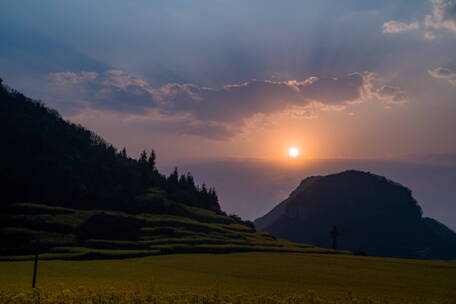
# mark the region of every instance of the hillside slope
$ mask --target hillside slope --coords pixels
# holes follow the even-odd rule
[[[29,99],[19,92],[3,86],[0,78],[0,135],[2,139],[0,170],[3,183],[2,199],[0,207],[13,202],[35,201],[74,208],[104,208],[136,212],[148,212],[147,206],[136,203],[135,198],[138,194],[151,187],[161,187],[175,200],[184,200],[185,204],[220,212],[220,209],[215,191],[204,186],[199,187],[194,184],[193,177],[189,174],[180,176],[176,171],[168,177],[159,173],[155,166],[155,153],[144,151],[138,160],[128,157],[125,150],[119,151],[96,134],[78,125],[65,121],[57,111],[47,108],[42,102]]]
[[[381,176],[359,171],[347,171],[337,174],[312,177],[303,180],[296,190],[291,193],[288,199],[279,204],[267,214],[255,221],[256,228],[266,231],[277,237],[292,241],[310,243],[323,247],[331,247],[330,229],[335,225],[340,233],[338,240],[341,249],[350,250],[371,255],[384,256],[418,258],[456,258],[456,234],[444,225],[434,220],[423,218],[421,209],[413,197],[410,190]]]
[[[306,245],[280,241],[263,232],[257,232],[251,222],[243,220],[235,215],[229,216],[221,210],[215,190],[202,185],[196,185],[191,174],[180,175],[176,170],[168,176],[163,175],[155,168],[155,152],[143,152],[139,159],[128,158],[125,150],[119,151],[92,132],[62,119],[57,112],[46,107],[43,103],[29,99],[20,93],[4,86],[0,78],[0,135],[4,144],[0,150],[0,171],[2,183],[2,197],[0,204],[0,259],[28,259],[32,254],[41,253],[44,259],[62,258],[67,259],[118,258],[184,252],[210,252],[217,253],[243,251],[270,251],[338,253]]]
[[[0,216],[0,220],[3,226],[0,230],[0,238],[3,244],[9,244],[0,248],[0,260],[16,260],[31,259],[33,254],[41,252],[41,259],[105,259],[126,258],[177,253],[205,253],[260,252],[330,253],[345,253],[340,251],[322,249],[309,245],[293,243],[276,239],[265,232],[257,231],[252,227],[241,223],[235,218],[218,214],[212,211],[165,200],[167,205],[182,211],[182,216],[156,213],[130,214],[124,212],[105,210],[80,210],[39,204],[21,203],[11,205]],[[145,199],[165,195],[162,191],[154,189],[147,193]]]

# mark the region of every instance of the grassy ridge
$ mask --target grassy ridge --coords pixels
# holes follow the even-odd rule
[[[456,262],[426,261],[362,257],[342,255],[295,254],[283,253],[237,253],[221,255],[202,254],[180,255],[166,255],[135,259],[94,261],[42,261],[39,268],[38,285],[41,289],[41,296],[55,299],[45,303],[138,303],[234,303],[238,304],[249,303],[253,304],[292,303],[336,303],[340,304],[351,303],[391,304],[426,303],[454,304],[456,300]],[[28,294],[31,277],[32,262],[27,261],[20,262],[0,262],[0,302],[8,297],[26,298],[31,301],[11,301],[11,303],[31,303],[32,296]],[[92,295],[91,302],[87,300]]]
[[[175,253],[223,253],[256,251],[263,252],[296,252],[341,253],[337,251],[318,248],[310,245],[298,244],[276,239],[267,233],[259,231],[234,218],[205,209],[188,206],[167,200],[167,209],[177,210],[184,215],[160,214],[129,214],[117,211],[101,210],[82,210],[50,206],[39,204],[21,203],[11,206],[0,218],[3,228],[0,227],[0,237],[17,243],[17,247],[13,246],[11,251],[0,254],[0,260],[23,260],[32,258],[33,250],[31,246],[21,249],[21,244],[34,244],[42,250],[41,259],[93,259],[126,258]]]

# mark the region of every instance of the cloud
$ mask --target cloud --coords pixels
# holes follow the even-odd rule
[[[408,103],[409,99],[405,91],[401,87],[387,83],[386,84],[385,80],[375,73],[365,73],[364,79],[365,78],[363,91],[363,100],[367,100],[380,101],[387,104],[401,104]]]
[[[420,28],[420,24],[416,21],[411,23],[406,23],[398,22],[393,20],[383,24],[383,33],[398,33],[410,31],[419,29]]]
[[[347,105],[375,99],[389,104],[405,102],[407,98],[404,92],[398,87],[386,84],[384,80],[374,73],[354,73],[339,77],[326,78],[310,77],[304,80],[276,81],[255,81],[226,85],[220,88],[213,88],[187,84],[171,83],[156,89],[146,82],[118,70],[109,70],[101,73],[91,72],[75,73],[71,72],[53,73],[49,76],[53,86],[60,92],[65,92],[67,100],[73,99],[73,108],[85,109],[89,108],[109,111],[131,116],[142,117],[141,121],[147,121],[148,116],[157,113],[168,120],[174,120],[178,129],[172,131],[201,136],[212,139],[221,139],[230,137],[240,132],[248,119],[260,114],[269,114],[286,111],[295,108],[314,107],[316,103],[323,110],[343,110]]]
[[[271,81],[255,81],[238,84],[226,85],[218,89],[201,87],[190,85],[170,84],[161,89],[161,98],[166,101],[162,109],[171,113],[182,112],[190,112],[197,118],[202,120],[223,121],[229,122],[240,121],[259,113],[266,114],[283,111],[290,106],[304,106],[314,102],[331,105],[343,104],[358,100],[363,83],[363,78],[361,74],[356,73],[337,78],[323,78],[311,77],[303,81],[285,81],[281,82]]]
[[[439,79],[447,80],[450,84],[455,85],[456,85],[456,72],[448,68],[441,67],[437,67],[437,68],[428,71],[429,75],[434,78]]]
[[[108,70],[100,73],[94,72],[66,72],[50,73],[49,77],[60,93],[58,97],[63,99],[72,101],[74,107],[80,107],[87,106],[99,109],[105,109],[119,112],[130,113],[142,113],[145,109],[155,107],[158,102],[155,90],[144,81],[131,76],[119,70]]]
[[[392,20],[383,24],[383,33],[388,34],[407,32],[412,30],[425,29],[422,33],[424,39],[429,40],[435,40],[438,36],[435,31],[444,29],[456,33],[456,0],[430,0],[432,7],[431,14],[425,15],[422,22],[415,21],[411,23],[405,23]]]
[[[433,6],[432,11],[432,15],[425,16],[425,27],[433,29],[446,29],[451,31],[456,32],[456,1],[452,0],[432,0],[432,4]]]

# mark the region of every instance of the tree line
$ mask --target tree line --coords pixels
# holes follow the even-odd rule
[[[58,112],[45,106],[41,101],[32,100],[21,93],[3,85],[0,78],[0,130],[2,146],[0,150],[0,170],[2,177],[2,206],[17,202],[36,202],[75,208],[90,209],[98,208],[103,209],[122,210],[130,212],[147,212],[147,206],[137,203],[136,197],[151,188],[157,187],[165,191],[169,199],[189,205],[221,212],[215,189],[197,185],[190,173],[180,174],[175,170],[168,176],[161,174],[156,167],[156,155],[153,150],[149,153],[145,151],[136,159],[129,157],[125,148],[120,151],[93,132],[79,125],[64,120]]]

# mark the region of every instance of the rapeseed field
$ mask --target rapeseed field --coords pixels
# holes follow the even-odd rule
[[[0,262],[0,303],[23,304],[96,303],[213,304],[293,304],[322,303],[347,304],[351,303],[390,304],[452,304],[456,303],[456,262],[436,261],[424,261],[400,259],[363,257],[346,255],[268,253],[237,253],[233,254],[181,254],[119,260],[77,261],[40,261],[36,289],[30,289],[32,265],[31,261],[11,262]]]

